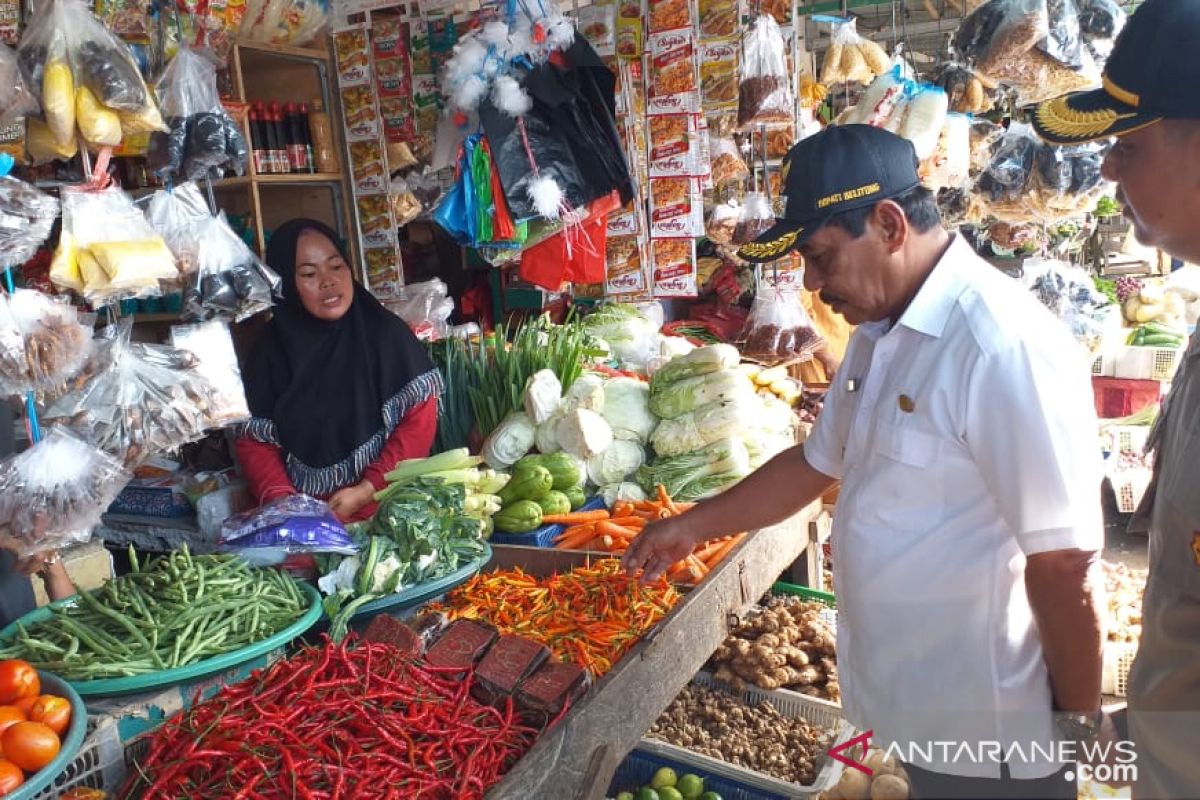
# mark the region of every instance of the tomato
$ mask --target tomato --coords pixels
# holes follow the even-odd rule
[[[0,738],[7,728],[19,722],[27,721],[27,715],[18,708],[14,706],[0,706]],[[2,747],[0,749],[0,758],[3,757]]]
[[[48,695],[41,695],[36,701],[29,713],[28,717],[30,721],[43,723],[52,729],[56,735],[61,736],[67,728],[71,720],[72,710],[70,703],[64,698]]]
[[[60,748],[59,736],[45,724],[37,722],[19,722],[6,729],[0,739],[0,744],[3,748],[4,756],[27,773],[33,773],[43,768],[57,756]]]
[[[33,706],[39,699],[41,695],[31,695],[31,696],[20,698],[22,699],[12,702],[10,705],[19,709],[25,714],[27,718]]]
[[[6,795],[22,785],[24,782],[24,775],[20,768],[9,761],[0,759],[0,795]]]
[[[16,659],[0,661],[0,705],[9,704],[23,698],[40,694],[40,680],[34,667],[27,662]]]

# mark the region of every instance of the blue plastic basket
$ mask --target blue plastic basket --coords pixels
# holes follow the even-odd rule
[[[786,796],[767,792],[738,782],[730,778],[707,773],[683,762],[636,749],[628,754],[615,773],[607,793],[607,797],[615,797],[619,791],[634,791],[650,782],[656,772],[663,767],[670,767],[680,776],[688,773],[695,774],[703,780],[705,790],[716,792],[725,800],[789,800]]]
[[[493,533],[489,540],[491,544],[533,547],[552,547],[554,539],[566,529],[566,525],[546,525],[525,534],[513,534]],[[589,499],[578,511],[590,511],[604,509],[603,499],[597,496]]]

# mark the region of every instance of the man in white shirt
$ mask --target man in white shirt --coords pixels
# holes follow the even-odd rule
[[[767,262],[798,248],[806,258],[805,284],[857,328],[810,440],[780,455],[732,489],[681,517],[654,524],[638,537],[624,559],[626,568],[652,580],[703,540],[784,520],[842,481],[832,541],[839,604],[838,653],[840,682],[847,719],[904,761],[918,798],[1075,798],[1070,750],[1060,744],[1113,735],[1099,708],[1102,629],[1093,571],[1104,539],[1099,499],[1101,464],[1087,361],[1062,325],[1017,284],[978,258],[965,242],[943,230],[931,194],[919,186],[916,156],[910,143],[876,127],[832,127],[792,148],[785,166],[786,216],[740,255]]]

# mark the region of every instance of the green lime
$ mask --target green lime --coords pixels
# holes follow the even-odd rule
[[[661,800],[659,793],[655,789],[648,787],[642,787],[636,794],[636,800]]]
[[[680,777],[676,785],[679,792],[685,800],[696,800],[704,793],[703,780],[697,776],[689,773]]]
[[[683,796],[677,788],[668,786],[658,790],[660,800],[683,800]]]
[[[675,771],[669,767],[662,767],[656,772],[651,781],[650,786],[655,789],[660,789],[664,787],[674,787],[677,782],[677,777]]]
[[[626,791],[622,791],[617,794],[616,800],[635,800],[633,793]]]
[[[700,800],[722,800],[721,796],[717,792],[707,791],[700,796]]]

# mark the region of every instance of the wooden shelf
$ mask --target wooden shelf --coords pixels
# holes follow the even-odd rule
[[[327,61],[329,57],[325,49],[297,47],[289,45],[249,41],[243,41],[236,44],[241,49],[264,53],[268,55],[282,56],[323,61]]]
[[[177,313],[142,313],[136,312],[133,314],[119,316],[122,318],[128,317],[133,319],[134,323],[162,323],[175,324],[183,322],[183,318],[181,314]]]
[[[322,183],[342,183],[343,176],[339,173],[289,173],[285,174],[266,174],[253,176],[253,181],[260,185],[276,185]]]

